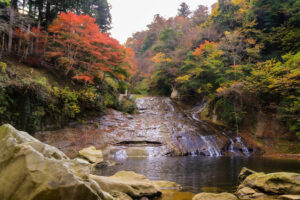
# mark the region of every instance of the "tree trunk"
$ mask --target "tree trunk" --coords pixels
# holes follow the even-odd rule
[[[14,16],[14,12],[16,12],[12,9],[10,9],[10,11],[8,12],[10,12],[9,27],[9,33],[8,48],[8,53],[11,53],[12,48],[13,32]]]
[[[50,14],[51,16],[50,9],[50,0],[47,0],[46,9],[46,13],[45,20],[46,18],[45,25],[45,30],[47,31],[48,30],[48,26],[50,22]]]

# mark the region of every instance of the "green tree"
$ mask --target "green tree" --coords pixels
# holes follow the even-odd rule
[[[112,18],[110,12],[110,6],[107,1],[108,0],[95,0],[96,9],[95,7],[96,15],[96,22],[100,27],[102,32],[106,32],[110,30],[111,28]]]
[[[181,16],[185,18],[188,18],[191,13],[189,6],[184,2],[183,1],[180,5],[179,9],[178,10],[178,14],[176,15]]]

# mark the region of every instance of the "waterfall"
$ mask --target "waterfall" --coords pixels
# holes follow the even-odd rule
[[[217,139],[213,136],[201,136],[201,138],[206,145],[207,147],[208,153],[209,151],[209,156],[221,156],[221,153],[217,145],[215,139]]]
[[[192,118],[195,120],[199,122],[201,122],[201,121],[198,116],[202,111],[206,108],[207,102],[206,102],[202,104],[201,105],[196,107],[193,109],[192,110]]]
[[[228,138],[229,142],[230,140],[230,145],[228,149],[228,152],[234,153],[234,144],[235,144],[232,138],[225,134],[225,132],[222,132],[223,135],[227,138]]]
[[[168,97],[167,100],[166,98],[164,102],[168,105],[169,109],[170,107],[171,112],[174,112],[175,111],[174,107],[171,103],[171,101]]]
[[[237,142],[241,145],[243,153],[246,155],[249,155],[250,153],[244,142],[241,137],[237,136],[236,139]]]

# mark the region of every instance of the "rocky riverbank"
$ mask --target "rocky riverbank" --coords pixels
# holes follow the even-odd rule
[[[82,159],[70,159],[62,152],[54,147],[41,142],[22,131],[18,131],[9,125],[2,125],[0,129],[0,200],[7,200],[74,200],[82,199],[89,200],[126,200],[146,198],[152,198],[161,196],[160,186],[173,185],[175,183],[167,182],[156,182],[148,180],[145,176],[130,172],[121,171],[110,177],[92,175],[92,165],[88,162]]]
[[[216,194],[212,193],[201,193],[196,195],[186,192],[181,192],[179,185],[173,182],[165,181],[152,181],[148,179],[143,175],[128,171],[120,171],[109,177],[94,175],[92,163],[103,163],[102,152],[92,147],[80,151],[81,158],[70,159],[62,152],[54,147],[41,142],[24,132],[18,131],[9,125],[2,125],[0,129],[0,200],[38,200],[42,199],[49,200],[75,200],[79,199],[92,200],[109,200],[156,199],[160,197],[161,200],[193,199],[194,200],[232,200],[243,199],[247,200],[254,199],[262,200],[271,199],[278,199],[282,200],[287,199],[300,200],[300,174],[283,172],[273,173],[268,174],[255,172],[244,167],[239,176],[240,183],[235,194],[225,193]]]
[[[240,184],[235,194],[225,193],[216,194],[212,193],[201,193],[193,197],[193,200],[239,200],[237,199],[246,200],[256,199],[259,200],[300,200],[300,174],[296,173],[279,172],[266,174],[264,173],[259,173],[249,169],[243,168],[239,176]]]

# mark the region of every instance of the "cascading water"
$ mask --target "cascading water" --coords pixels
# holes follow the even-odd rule
[[[230,144],[227,151],[230,153],[240,153],[240,150],[235,150],[235,145],[236,147],[238,143],[241,148],[242,152],[242,153],[246,155],[250,155],[250,153],[248,149],[243,141],[241,137],[238,136],[234,139],[229,136],[224,132],[221,133],[229,140]],[[201,138],[206,146],[207,146],[207,151],[209,152],[209,156],[220,156],[222,155],[221,152],[216,143],[216,137],[214,136],[201,136]],[[207,102],[205,102],[195,107],[186,113],[190,113],[191,114],[187,114],[188,118],[193,121],[199,122],[200,123],[205,121],[199,119],[199,114],[206,108],[207,104]],[[206,125],[204,124],[202,123],[202,125]]]
[[[241,137],[237,136],[236,139],[237,143],[239,143],[241,145],[243,153],[246,155],[250,155],[250,153],[244,142]]]
[[[236,152],[234,150],[234,145],[235,143],[232,138],[225,134],[225,132],[222,132],[223,135],[230,141],[230,145],[228,149],[228,152],[232,153]]]
[[[209,156],[220,156],[222,155],[219,148],[218,147],[215,141],[216,141],[216,138],[213,136],[201,136],[201,138],[206,145],[207,147],[207,151],[209,152]]]

